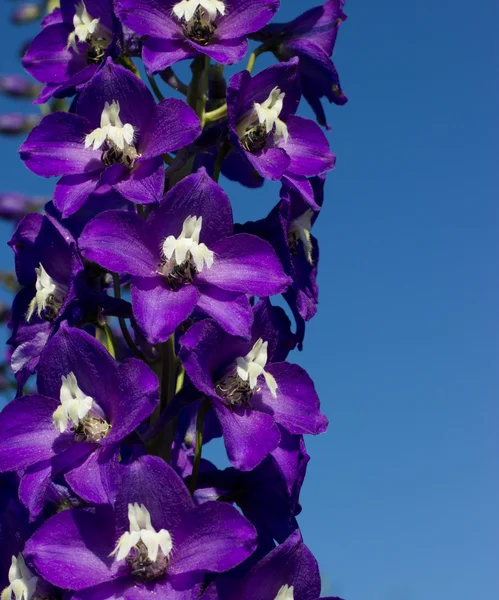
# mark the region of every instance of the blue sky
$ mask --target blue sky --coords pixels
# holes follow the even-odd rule
[[[302,496],[303,512],[300,521],[305,539],[317,557],[330,592],[351,600],[465,600],[499,596],[499,499],[498,360],[499,356],[498,215],[497,201],[499,161],[497,24],[499,5],[491,0],[471,5],[463,0],[419,4],[399,1],[352,2],[345,6],[349,18],[340,31],[335,58],[349,102],[345,107],[330,107],[331,144],[338,157],[337,168],[328,180],[325,206],[314,231],[321,241],[320,312],[308,328],[305,351],[292,357],[312,374],[331,423],[328,434],[307,441],[312,458]],[[15,154],[21,139],[2,140],[2,188],[49,194],[53,184],[28,173]],[[236,217],[243,220],[264,215],[277,200],[278,186],[266,185],[264,193],[252,194],[222,180],[234,203]],[[2,69],[6,73],[19,68],[12,57],[19,43],[30,36],[30,28],[14,29],[4,23],[15,3],[2,3]],[[282,21],[296,16],[311,4],[283,0]],[[15,110],[15,103],[0,100],[0,111]],[[9,251],[0,252],[2,264],[11,262]]]

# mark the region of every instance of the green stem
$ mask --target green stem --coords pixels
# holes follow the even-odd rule
[[[203,440],[204,422],[205,416],[210,408],[209,400],[203,399],[200,406],[196,421],[196,442],[194,458],[193,467],[190,483],[190,491],[192,495],[196,490],[199,473],[200,470]]]
[[[246,69],[250,74],[251,74],[254,68],[256,60],[260,55],[266,51],[266,49],[264,45],[262,45],[254,50],[250,56],[248,62]]]
[[[226,103],[216,109],[208,112],[204,113],[204,123],[210,123],[223,118],[227,116],[227,105]]]
[[[115,349],[112,332],[106,321],[100,327],[103,332],[104,332],[105,336],[106,347],[108,351],[115,360],[116,356]]]
[[[226,157],[230,151],[230,147],[227,143],[223,143],[219,149],[215,162],[213,176],[213,180],[218,183],[223,162]]]
[[[159,102],[163,101],[165,99],[158,86],[154,78],[148,75],[147,75],[149,82],[154,93]]]
[[[139,72],[136,66],[130,57],[126,56],[122,56],[119,60],[123,66],[129,70],[140,79],[141,79],[140,73]]]
[[[145,356],[136,345],[128,330],[126,323],[123,317],[118,317],[120,328],[124,339],[131,350],[133,352],[134,356],[142,360],[147,363],[149,362]],[[121,291],[120,284],[119,275],[113,274],[113,278],[114,292],[115,298],[120,299],[121,297]]]

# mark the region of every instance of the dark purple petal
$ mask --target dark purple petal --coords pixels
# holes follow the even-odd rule
[[[155,74],[162,71],[173,64],[187,59],[196,57],[198,53],[188,42],[182,35],[182,39],[176,39],[168,40],[152,38],[146,38],[144,42],[142,57],[146,68],[149,74]]]
[[[245,293],[260,296],[269,296],[283,292],[288,288],[292,281],[284,272],[281,264],[270,244],[254,236],[246,234],[240,234],[224,239],[215,243],[211,248],[215,254],[215,260],[213,266],[196,275],[195,282],[210,284],[229,291]]]
[[[214,401],[213,405],[222,426],[223,436],[229,459],[234,467],[242,471],[249,471],[255,468],[273,450],[277,447],[280,439],[279,429],[270,415],[242,407],[235,408],[233,411],[229,409],[219,401]]]
[[[82,464],[76,467],[65,474],[65,478],[67,482],[78,496],[87,502],[94,504],[112,504],[115,498],[119,473],[118,468],[119,462],[119,453],[118,448],[113,448],[106,447],[99,448],[90,454]]]
[[[308,177],[320,174],[335,167],[335,157],[330,153],[328,141],[326,137],[318,125],[314,122],[310,120],[295,116],[290,116],[287,121],[289,135],[289,139],[285,144],[283,140],[279,142],[291,159],[289,171],[294,174]]]
[[[178,326],[189,317],[197,302],[199,293],[194,285],[184,286],[175,291],[170,290],[162,278],[141,278],[135,277],[132,282],[131,289],[133,311],[138,324],[150,343],[154,344],[166,341]]]
[[[174,151],[195,141],[201,132],[201,125],[195,112],[182,100],[168,99],[161,102],[155,107],[155,111],[148,130],[143,135],[144,142],[140,145],[140,152],[143,160]]]
[[[226,39],[222,40],[218,43],[216,43],[215,39],[205,46],[198,45],[190,40],[187,41],[192,47],[200,53],[205,54],[214,60],[223,64],[233,64],[242,60],[246,54],[248,49],[248,44],[245,38],[239,36],[233,39]]]
[[[164,184],[164,169],[162,157],[157,157],[143,162],[137,162],[133,169],[125,176],[113,184],[113,188],[123,195],[126,199],[139,204],[151,204],[159,202],[163,194]]]
[[[320,403],[312,380],[304,370],[297,365],[284,362],[266,365],[266,371],[273,375],[278,385],[276,399],[269,391],[262,378],[261,393],[254,396],[254,405],[260,409],[267,411],[272,414],[275,420],[293,434],[318,434],[326,431],[328,423],[327,418],[320,413],[319,407]]]
[[[147,223],[135,213],[115,210],[102,213],[90,221],[81,234],[79,241],[79,247],[86,258],[95,262],[109,271],[121,274],[129,274],[137,276],[148,277],[154,276],[160,262],[160,249],[151,238]]]
[[[158,457],[148,456],[143,456],[122,469],[121,481],[116,502],[117,521],[120,527],[128,530],[129,526],[128,513],[128,504],[133,503],[143,504],[150,513],[153,527],[158,531],[163,528],[171,532],[178,527],[185,515],[190,515],[194,504],[184,483],[171,467]]]
[[[186,514],[178,527],[171,533],[174,541],[174,549],[168,569],[168,573],[181,574],[196,571],[223,572],[235,567],[253,553],[256,548],[256,532],[253,526],[232,506],[215,502],[208,502]]]
[[[46,83],[58,83],[63,81],[67,76],[68,65],[73,57],[73,53],[68,47],[68,37],[71,32],[71,27],[63,23],[58,23],[46,27],[34,38],[27,50],[22,60],[23,68],[39,81]]]
[[[118,367],[119,395],[110,407],[110,420],[113,426],[110,432],[102,442],[104,446],[121,440],[134,431],[145,419],[151,415],[159,400],[158,388],[159,384],[157,377],[148,366],[138,359],[131,358],[126,360]]]
[[[273,16],[277,11],[279,7],[279,0],[230,0],[226,2],[227,8],[227,12],[218,25],[216,34],[219,39],[238,37],[257,31],[263,27]]]
[[[213,243],[232,234],[233,226],[232,210],[228,196],[218,184],[207,174],[206,170],[203,166],[195,173],[188,176],[174,186],[166,195],[160,207],[152,211],[148,221],[154,233],[155,242],[159,245],[170,235],[178,236],[181,232],[185,219],[190,216],[202,217],[202,224],[199,243],[205,243],[210,249]]]
[[[183,37],[183,31],[172,11],[173,6],[177,0],[118,0],[116,10],[123,23],[140,35],[145,35],[155,38],[166,39]]]
[[[107,101],[110,105],[114,100],[120,104],[120,119],[123,124],[129,123],[136,128],[138,143],[140,147],[142,133],[147,130],[149,122],[154,113],[155,103],[152,94],[143,82],[128,70],[115,64],[109,57],[102,67],[85,87],[79,96],[76,105],[77,114],[86,118],[92,125],[92,129],[100,126],[101,114]]]
[[[20,157],[33,172],[44,177],[79,174],[101,170],[103,166],[98,153],[89,148],[84,147],[85,135],[92,131],[92,127],[86,119],[70,113],[60,112],[55,112],[44,117],[39,125],[33,129],[20,149]]]
[[[99,184],[100,171],[92,171],[94,172],[69,175],[62,177],[55,187],[53,198],[54,205],[57,210],[61,212],[62,218],[66,218],[79,210],[87,200],[90,195],[95,191]]]
[[[253,313],[246,295],[235,292],[231,292],[220,289],[216,287],[207,285],[198,287],[200,294],[197,307],[209,316],[213,318],[229,333],[233,335],[248,338],[253,320]]]
[[[101,343],[84,331],[63,325],[47,344],[41,356],[38,370],[37,385],[40,392],[50,397],[60,399],[61,377],[73,372],[80,388],[83,392],[94,399],[103,410],[106,415],[112,414],[112,406],[119,392],[119,384],[118,369],[116,363]]]
[[[31,560],[42,577],[54,585],[66,589],[80,590],[115,579],[120,566],[111,555],[118,538],[116,534],[112,510],[103,508],[99,510],[78,509],[66,510],[52,517],[40,527],[26,545],[25,556]]]
[[[290,158],[283,148],[266,148],[265,149],[256,154],[244,151],[247,158],[256,171],[263,177],[274,181],[279,180],[291,164]]]
[[[59,400],[41,395],[33,395],[16,399],[6,405],[0,414],[0,428],[2,432],[0,439],[0,471],[18,470],[37,462],[46,460],[54,456],[59,448],[62,449],[73,442],[74,435],[60,434],[52,421],[52,415],[59,405]]]

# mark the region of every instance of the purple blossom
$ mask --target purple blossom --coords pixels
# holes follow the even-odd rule
[[[25,469],[20,486],[20,498],[35,517],[43,507],[47,488],[54,477],[63,472],[68,483],[81,498],[96,504],[108,503],[114,496],[119,444],[152,412],[157,402],[157,379],[145,364],[135,359],[127,359],[119,367],[101,344],[88,334],[63,325],[47,344],[40,358],[37,381],[38,393],[16,399],[6,406],[0,414],[0,426],[3,432],[0,442],[0,472]]]
[[[264,42],[264,47],[270,49],[280,61],[288,61],[293,57],[299,57],[299,71],[303,95],[313,109],[320,124],[326,126],[327,122],[321,100],[324,96],[330,102],[340,105],[347,103],[347,98],[342,91],[337,71],[333,63],[330,59],[333,53],[338,31],[341,25],[347,18],[343,11],[344,0],[327,0],[323,5],[310,9],[289,23],[280,24],[274,23],[264,28],[259,32],[251,37]]]
[[[39,210],[49,199],[49,198],[34,196],[30,196],[17,192],[5,192],[0,194],[0,218],[7,220],[16,222],[21,220],[27,213]]]
[[[268,22],[279,7],[279,0],[166,0],[159,2],[152,0],[118,0],[117,11],[120,18],[128,27],[140,35],[145,36],[142,57],[147,70],[151,73],[157,73],[177,62],[202,55],[205,55],[222,64],[231,64],[240,61],[246,54],[248,47],[246,36],[260,29]]]
[[[294,435],[323,433],[327,427],[327,419],[319,412],[319,400],[312,381],[302,367],[281,361],[280,332],[275,327],[275,318],[269,302],[262,302],[255,307],[255,318],[249,341],[226,334],[214,321],[209,319],[193,325],[181,339],[180,357],[188,375],[195,387],[210,400],[220,422],[229,459],[236,469],[245,471],[252,470],[270,453],[276,449],[281,439],[279,425]]]
[[[22,64],[28,73],[45,85],[36,103],[44,103],[53,96],[58,97],[70,96],[81,89],[91,79],[108,56],[116,57],[119,53],[116,43],[122,29],[114,16],[112,0],[60,0],[61,9],[53,12],[42,24],[42,30],[30,44],[22,60]]]
[[[37,95],[37,86],[35,85],[25,77],[15,74],[11,74],[1,77],[0,78],[0,91],[6,95],[18,98],[31,98]]]
[[[108,211],[94,218],[84,230],[78,242],[84,256],[112,272],[132,275],[131,291],[133,311],[136,319],[151,344],[165,341],[183,321],[190,317],[195,309],[214,318],[228,331],[236,335],[248,336],[253,317],[247,295],[268,296],[283,292],[291,283],[270,245],[254,236],[243,234],[233,235],[232,213],[229,200],[221,188],[202,169],[195,174],[188,176],[169,191],[160,206],[152,210],[146,222],[135,214],[118,211]]]
[[[256,533],[251,524],[232,507],[222,503],[208,502],[197,508],[182,481],[174,471],[160,459],[153,457],[144,457],[125,467],[121,467],[119,488],[114,511],[109,508],[90,510],[75,509],[62,512],[48,520],[35,534],[27,544],[26,553],[44,578],[62,588],[75,590],[74,600],[110,600],[118,597],[130,600],[164,597],[181,600],[198,599],[204,572],[219,573],[227,571],[244,561],[256,548]]]
[[[58,112],[46,116],[32,132],[20,150],[21,157],[32,171],[45,177],[62,176],[55,188],[54,204],[64,218],[76,212],[96,190],[113,188],[130,201],[142,204],[158,202],[163,194],[164,174],[162,154],[175,150],[195,140],[200,132],[199,119],[183,101],[168,99],[156,105],[150,91],[135,75],[108,60],[81,93],[76,101],[75,114]]]
[[[232,143],[262,177],[273,180],[278,180],[285,176],[291,179],[316,176],[334,167],[335,159],[330,152],[326,137],[314,122],[295,115],[301,95],[298,68],[298,59],[270,67],[253,77],[245,70],[231,77],[227,93],[228,118]]]

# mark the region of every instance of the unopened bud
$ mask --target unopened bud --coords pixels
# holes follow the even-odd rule
[[[14,24],[26,24],[38,19],[42,13],[41,7],[39,4],[31,3],[26,3],[19,6],[11,15],[11,22]]]
[[[0,88],[1,92],[9,96],[21,98],[32,98],[36,97],[38,91],[36,85],[23,76],[15,74],[12,74],[0,77]]]
[[[26,115],[19,113],[9,113],[0,115],[0,133],[7,135],[16,135],[28,132],[35,126],[38,124],[41,118],[39,115]]]

